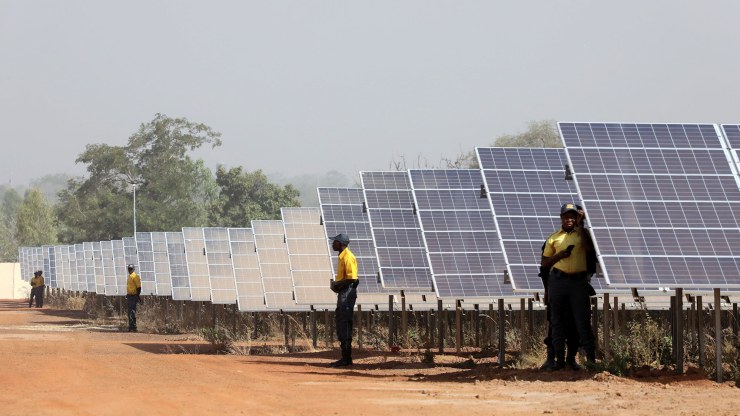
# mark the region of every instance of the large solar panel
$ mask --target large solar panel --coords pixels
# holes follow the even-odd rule
[[[489,298],[515,295],[510,285],[504,283],[505,262],[500,241],[489,202],[482,188],[484,184],[481,170],[412,170],[408,172],[428,254],[436,292],[440,298]]]
[[[76,268],[78,279],[78,290],[83,291],[89,290],[87,282],[88,282],[84,245],[81,243],[74,245],[75,249],[76,257]],[[93,287],[91,291],[94,291],[94,284]]]
[[[45,267],[44,271],[45,277],[45,283],[51,288],[56,288],[56,268],[55,251],[54,246],[44,246],[45,252],[45,259],[44,257]]]
[[[172,281],[168,253],[167,241],[165,232],[151,232],[152,244],[152,249],[154,265],[156,288],[156,292],[157,296],[172,296]]]
[[[740,255],[737,248],[740,243],[740,190],[733,170],[728,162],[731,156],[723,144],[719,127],[708,124],[558,123],[576,184],[591,225],[591,231],[608,283],[620,287],[740,287]]]
[[[86,285],[83,285],[82,289],[80,286],[80,280],[77,274],[77,260],[76,249],[75,245],[68,245],[68,261],[67,270],[70,275],[70,286],[71,290],[75,291],[79,291],[84,290]]]
[[[321,213],[319,208],[308,207],[310,208],[281,208],[284,229],[294,287],[296,303],[307,305],[320,305],[329,306],[336,303],[336,296],[329,288],[329,282],[334,278],[324,228],[321,224]]]
[[[105,292],[104,267],[103,266],[103,256],[101,244],[100,242],[92,242],[92,251],[94,268],[95,292],[99,294],[104,294]]]
[[[135,269],[138,275],[140,269],[139,265],[138,256],[137,244],[135,236],[133,237],[123,237],[124,257],[126,266],[130,265],[134,265]],[[124,273],[128,274],[127,267]]]
[[[56,288],[63,288],[64,277],[64,273],[63,269],[62,262],[61,246],[53,246],[53,251],[55,270],[55,275],[54,279]]]
[[[100,241],[103,270],[103,292],[100,292],[99,282],[97,285],[98,294],[104,294],[107,296],[115,296],[118,294],[116,282],[115,267],[113,256],[113,247],[111,241]]]
[[[84,263],[85,273],[87,284],[87,291],[92,293],[96,293],[96,286],[95,263],[93,247],[92,242],[83,242],[84,259]]]
[[[253,220],[252,225],[262,278],[265,296],[265,301],[268,308],[273,309],[282,309],[295,308],[296,304],[293,295],[293,284],[284,232],[284,227],[282,221],[276,220]]]
[[[114,280],[118,296],[125,296],[127,293],[127,285],[128,273],[123,240],[114,240],[111,241],[113,256],[113,263],[115,279]]]
[[[257,253],[256,251],[252,229],[246,228],[229,228],[228,231],[234,271],[237,295],[237,303],[239,311],[258,311],[266,309],[264,297],[264,289],[262,282]]]
[[[567,163],[566,150],[559,148],[535,148],[490,147],[476,149],[479,165],[483,171],[490,202],[503,246],[509,274],[514,291],[535,292],[543,292],[542,279],[538,276],[542,245],[545,239],[560,227],[559,206],[567,202],[580,202],[574,182],[569,180],[565,180],[564,167]],[[602,276],[596,276],[591,282],[597,291],[604,291],[606,286]]]
[[[172,300],[191,300],[189,276],[183,234],[182,232],[166,232],[167,255],[172,285]]]
[[[383,287],[413,291],[432,291],[432,277],[418,220],[414,212],[414,204],[412,192],[407,172],[395,171],[385,172],[360,172],[373,240],[375,244],[380,276]],[[354,236],[349,233],[350,241]]]
[[[154,259],[152,244],[152,233],[146,232],[136,232],[136,242],[138,258],[139,262],[138,263],[139,267],[137,272],[141,279],[142,289],[142,295],[156,295],[156,277]]]
[[[184,227],[182,230],[185,246],[185,250],[188,268],[190,285],[191,300],[196,301],[211,301],[211,292],[209,274],[202,228],[194,227]]]
[[[203,229],[204,239],[209,273],[212,302],[216,304],[236,304],[236,293],[235,280],[230,248],[228,232],[227,228],[221,227],[210,227]]]
[[[332,272],[333,277],[337,267],[337,253],[331,251],[331,243],[328,239],[341,233],[345,233],[351,236],[350,249],[356,257],[358,264],[358,277],[360,281],[357,303],[381,305],[388,303],[388,294],[398,291],[396,290],[383,288],[378,279],[378,267],[375,246],[369,224],[368,214],[364,208],[364,194],[361,188],[318,188],[318,196],[324,224],[324,229],[327,246],[331,254]]]

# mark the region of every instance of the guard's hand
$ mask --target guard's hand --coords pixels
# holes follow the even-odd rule
[[[566,249],[559,252],[558,255],[561,259],[569,257],[571,255],[571,251]]]
[[[330,288],[334,293],[338,293],[339,291],[338,282],[333,280],[330,283]]]
[[[137,303],[141,304],[142,302],[143,304],[143,301],[141,297],[142,296],[137,296]]]

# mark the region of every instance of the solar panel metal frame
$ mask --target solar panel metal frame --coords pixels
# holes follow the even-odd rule
[[[81,291],[80,284],[80,280],[77,274],[76,248],[75,245],[68,245],[68,265],[67,269],[70,275],[70,284],[71,290],[77,292]]]
[[[172,295],[172,283],[171,270],[169,260],[166,232],[151,232],[152,246],[152,256],[154,264],[156,288],[156,295],[168,297]]]
[[[152,243],[152,233],[148,232],[137,232],[135,237],[138,263],[138,275],[140,276],[142,287],[142,295],[157,295],[156,273],[153,250]]]
[[[185,246],[185,250],[188,267],[191,297],[192,301],[211,301],[211,291],[209,274],[202,228],[200,227],[183,227],[182,230]]]
[[[125,254],[125,249],[123,240],[112,240],[111,242],[113,257],[113,268],[115,277],[114,280],[118,296],[125,296],[127,293],[127,285],[128,275],[127,264]]]
[[[516,296],[510,285],[503,282],[506,264],[500,240],[487,194],[481,195],[481,189],[484,185],[482,170],[474,169],[412,169],[407,172],[413,192],[414,200],[437,296],[444,299],[488,299]],[[491,219],[489,229],[482,230],[464,226],[460,221],[449,221],[453,217],[466,220],[477,216]],[[435,213],[442,214],[439,223],[431,216]]]
[[[170,275],[172,282],[172,299],[178,301],[191,300],[190,284],[188,267],[185,249],[184,237],[182,232],[167,232],[166,236],[168,261],[170,270]]]
[[[206,256],[208,267],[212,303],[217,304],[236,304],[237,300],[236,285],[228,231],[227,227],[207,227],[203,229],[203,234],[206,251]]]
[[[374,241],[380,279],[384,288],[402,290],[409,292],[428,292],[434,290],[431,270],[423,242],[421,227],[417,218],[410,219],[414,212],[413,195],[407,171],[361,171],[360,175],[372,236]],[[404,233],[409,238],[405,242],[397,239],[398,244],[394,246],[383,244],[387,240],[380,238],[387,233],[397,234]],[[381,219],[383,213],[408,218],[403,227],[393,224],[385,224]],[[386,198],[379,196],[384,194]]]
[[[96,283],[95,266],[95,262],[93,248],[93,244],[90,242],[83,242],[84,259],[85,274],[87,282],[87,291],[92,293],[96,293]]]
[[[721,241],[712,238],[707,246],[695,243],[695,236],[700,239],[703,232],[710,238],[712,232],[723,234],[724,242],[740,233],[740,227],[732,212],[738,210],[740,199],[727,192],[740,192],[737,175],[719,127],[712,124],[599,123],[559,122],[558,126],[577,188],[589,217],[591,233],[607,282],[614,287],[657,287],[740,288],[740,281],[730,281],[726,277],[740,275],[740,258],[729,246],[727,255],[718,255],[713,244]],[[644,242],[644,247],[627,246],[633,254],[610,253],[605,247],[617,251],[616,244],[621,241],[628,245],[638,232],[643,235],[653,232]],[[662,244],[662,235],[672,233],[690,234],[690,244]],[[585,160],[592,160],[595,153],[607,156],[597,160],[616,164],[620,170],[613,172],[614,166],[595,163],[587,164]],[[629,186],[616,187],[610,182],[596,184],[595,176],[617,183],[625,177],[629,178]],[[711,227],[726,222],[711,218],[734,218],[734,227]],[[627,195],[625,199],[597,197],[606,189],[614,195]],[[642,189],[656,189],[667,196],[647,199],[649,192]],[[633,227],[617,227],[607,225],[616,218],[624,224],[626,219]],[[692,244],[700,250],[714,249],[714,253],[684,252]],[[666,253],[653,253],[657,241]],[[702,191],[702,184],[710,198],[696,198]],[[631,192],[643,192],[642,199],[629,197]],[[667,254],[670,247],[682,252]],[[690,193],[679,192],[688,184]],[[584,193],[584,185],[596,197]],[[609,141],[609,146],[599,145],[598,141]],[[691,187],[690,179],[695,179],[696,187]],[[652,221],[649,227],[639,221]],[[702,216],[685,214],[701,212]],[[641,215],[649,210],[653,215]],[[617,216],[606,218],[606,213]],[[659,215],[664,208],[666,216]],[[652,169],[645,173],[644,167]],[[650,268],[654,273],[645,273]]]
[[[232,257],[235,279],[237,298],[237,306],[240,311],[262,311],[266,310],[264,291],[254,239],[254,235],[251,228],[228,228],[229,240]]]
[[[107,296],[118,296],[118,288],[116,280],[114,259],[112,241],[100,241],[103,269],[103,287],[101,293],[100,281],[96,281],[96,290],[98,294],[103,294]]]
[[[283,310],[300,309],[295,302],[292,275],[290,271],[290,265],[282,220],[253,220],[251,224],[253,229],[265,296],[265,304],[268,309],[279,309]]]
[[[128,273],[128,265],[133,265],[138,275],[139,273],[140,267],[138,259],[138,252],[136,236],[129,237],[122,237],[124,253],[124,258],[126,266],[125,273]],[[142,284],[142,293],[144,293],[143,288]]]
[[[388,289],[383,287],[379,280],[377,254],[370,227],[368,214],[364,207],[364,191],[360,188],[335,188],[323,187],[317,189],[319,204],[324,225],[324,231],[328,250],[331,254],[332,278],[337,266],[337,255],[332,254],[332,241],[328,239],[340,233],[346,233],[346,229],[366,230],[366,232],[355,232],[351,239],[350,247],[358,262],[358,276],[360,280],[360,286],[358,287],[357,304],[362,305],[372,305],[379,310],[382,305],[387,310],[388,296],[399,293],[397,289]]]
[[[329,251],[326,244],[327,240],[321,218],[321,208],[309,207],[282,207],[281,213],[293,284],[296,304],[323,306],[328,307],[336,304],[336,295],[329,288],[329,283],[333,278],[333,271]]]

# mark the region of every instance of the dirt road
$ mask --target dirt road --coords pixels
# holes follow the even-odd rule
[[[631,379],[584,372],[541,373],[534,370],[500,369],[494,364],[465,365],[464,358],[440,358],[436,361],[451,363],[428,368],[413,357],[366,352],[357,354],[356,365],[350,368],[330,369],[325,366],[338,355],[336,351],[329,351],[284,355],[219,355],[195,354],[208,348],[193,337],[119,332],[113,327],[89,325],[78,312],[28,309],[21,301],[0,301],[0,415],[50,415],[214,414],[285,415],[382,415],[387,414],[445,416],[560,414],[631,415],[735,415],[740,413],[740,389],[729,383],[719,385],[698,374]]]

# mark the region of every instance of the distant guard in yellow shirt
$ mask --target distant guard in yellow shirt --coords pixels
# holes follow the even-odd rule
[[[137,332],[136,312],[137,304],[141,302],[140,296],[141,290],[141,279],[135,271],[135,268],[133,264],[129,264],[127,268],[129,274],[127,280],[127,292],[126,297],[127,301],[129,326],[128,331],[131,332]]]
[[[356,257],[348,248],[350,241],[348,235],[342,233],[332,238],[332,249],[339,253],[336,279],[331,282],[331,290],[337,293],[337,303],[335,317],[337,336],[340,342],[341,354],[341,359],[329,365],[332,367],[338,367],[352,365],[351,346],[352,342],[353,320],[354,307],[357,298],[358,270]]]

